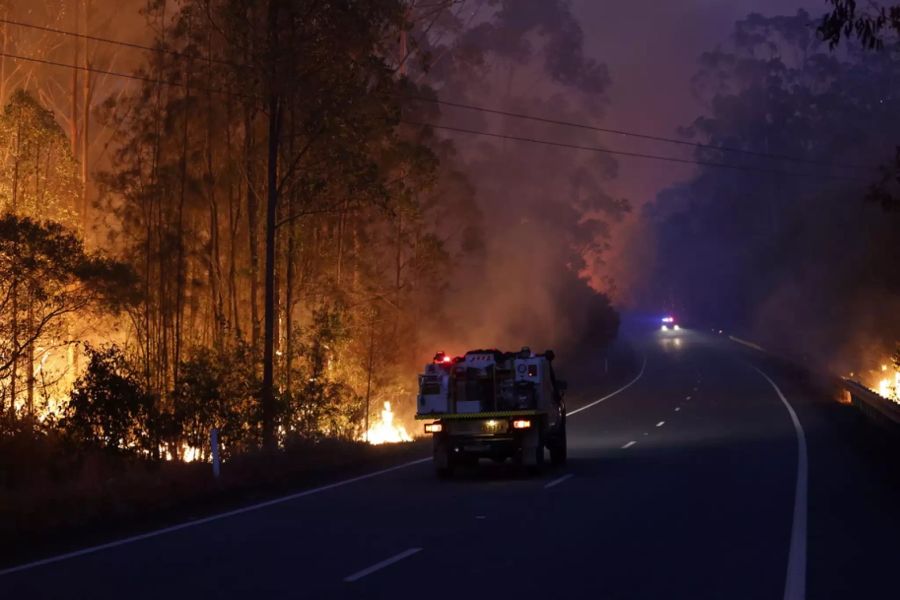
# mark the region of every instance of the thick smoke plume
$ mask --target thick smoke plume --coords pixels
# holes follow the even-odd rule
[[[892,159],[900,134],[896,118],[900,100],[895,84],[900,68],[895,53],[870,53],[853,49],[834,52],[816,38],[816,19],[802,11],[792,16],[769,17],[753,14],[738,22],[728,42],[703,55],[693,85],[708,111],[682,130],[695,141],[759,153],[751,155],[702,149],[695,158],[732,164],[746,170],[703,167],[692,180],[664,191],[643,212],[643,238],[653,237],[655,264],[641,285],[632,290],[634,297],[649,300],[645,305],[670,306],[695,323],[748,335],[768,346],[839,374],[877,369],[893,352],[900,335],[900,213],[865,199],[869,186],[881,179],[875,167]]]
[[[451,139],[469,183],[479,219],[478,250],[457,262],[447,294],[444,322],[433,335],[436,348],[454,352],[485,346],[513,348],[528,344],[538,351],[548,347],[569,350],[599,348],[614,336],[618,321],[603,290],[594,289],[583,275],[589,267],[603,262],[611,229],[628,210],[628,203],[608,196],[604,185],[617,174],[616,163],[607,156],[470,134],[437,131],[437,135]],[[429,36],[435,45],[427,49],[434,62],[420,65],[425,79],[442,99],[510,112],[544,115],[575,121],[593,120],[603,115],[611,82],[606,67],[583,55],[582,31],[567,2],[556,0],[509,1],[488,3],[484,10],[450,15],[440,24],[455,35],[450,42],[440,34]],[[442,107],[439,124],[488,133],[594,145],[597,140],[582,132],[459,108]]]

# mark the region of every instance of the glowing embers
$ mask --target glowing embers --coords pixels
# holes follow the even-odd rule
[[[364,438],[369,443],[375,445],[387,443],[409,442],[413,439],[403,426],[394,423],[394,414],[391,408],[390,401],[385,401],[383,411],[382,409],[380,422],[371,425]]]
[[[176,456],[170,449],[160,446],[160,455],[167,461],[179,460],[183,462],[188,463],[200,460],[204,460],[200,449],[183,443],[180,448],[180,456]]]

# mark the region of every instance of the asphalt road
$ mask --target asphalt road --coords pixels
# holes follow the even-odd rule
[[[428,459],[201,523],[0,573],[0,598],[260,598],[638,598],[900,598],[893,571],[900,557],[900,495],[897,444],[837,405],[827,403],[805,378],[721,336],[686,331],[676,334],[649,333],[632,339],[639,358],[635,371],[619,382],[606,381],[599,361],[570,382],[569,465],[531,478],[510,466],[484,464],[449,481],[436,481]]]

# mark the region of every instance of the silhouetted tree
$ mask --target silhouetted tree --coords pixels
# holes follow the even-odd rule
[[[155,403],[152,395],[143,388],[138,377],[133,373],[123,353],[116,345],[100,348],[87,347],[89,362],[86,371],[77,381],[61,424],[66,432],[80,444],[113,450],[149,454],[155,452],[154,445],[160,440],[154,428]]]
[[[16,417],[16,366],[22,363],[33,380],[34,364],[33,349],[41,339],[64,339],[66,319],[93,309],[122,306],[129,301],[129,290],[134,280],[129,267],[98,254],[87,254],[79,237],[57,222],[40,222],[8,213],[0,217],[0,381],[9,382],[9,389],[2,390],[10,418]],[[25,412],[32,417],[34,410],[30,393]]]

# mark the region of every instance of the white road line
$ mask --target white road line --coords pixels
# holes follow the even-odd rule
[[[679,412],[680,411],[680,407],[676,407],[674,410],[675,412]]]
[[[663,426],[665,423],[665,421],[661,421],[656,424],[656,426],[657,428]]]
[[[754,366],[753,367],[773,388],[789,413],[796,434],[798,457],[793,513],[792,527],[784,595],[784,600],[803,600],[805,596],[807,552],[807,518],[808,496],[808,458],[805,432],[795,411],[782,392],[772,379],[761,370]]]
[[[636,444],[637,442],[632,440],[625,444],[620,448],[624,449],[627,449]]]
[[[428,457],[345,480],[281,497],[244,507],[198,519],[189,521],[173,526],[148,532],[107,543],[82,549],[75,551],[0,570],[0,577],[14,573],[70,559],[137,542],[242,514],[254,511],[337,488],[426,462],[433,461],[432,457]]]
[[[548,489],[558,485],[571,478],[575,475],[572,474],[567,474],[547,483],[543,488]]]
[[[729,339],[743,345],[762,352],[767,352],[764,348],[752,342],[745,340],[729,335]]]
[[[344,578],[343,582],[351,583],[393,564],[420,552],[423,548],[412,548],[384,560]]]
[[[693,399],[691,398],[693,397],[689,395],[684,399],[689,400]]]
[[[613,397],[629,388],[641,378],[644,372],[647,361],[646,354],[643,358],[642,366],[636,377],[624,386],[605,396],[580,408],[567,412],[565,416],[571,416],[599,404],[612,397]]]

